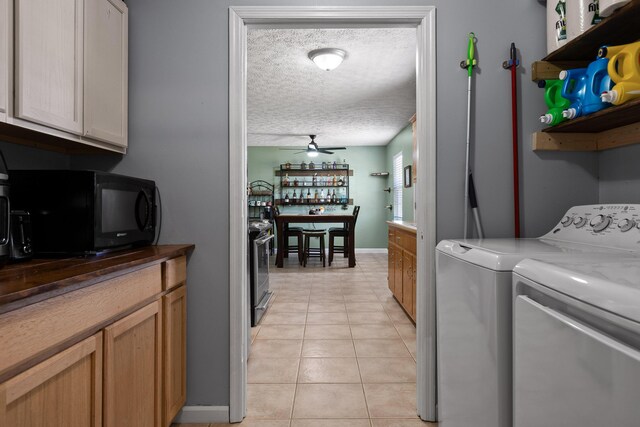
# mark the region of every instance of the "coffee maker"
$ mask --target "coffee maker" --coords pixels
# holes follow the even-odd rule
[[[9,190],[9,178],[7,166],[4,157],[0,151],[0,266],[4,265],[9,258],[10,246],[10,213]]]

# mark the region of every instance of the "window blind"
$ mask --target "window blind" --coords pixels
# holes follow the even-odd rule
[[[402,151],[393,156],[393,216],[394,220],[402,220],[403,214],[402,210],[403,174],[403,160]]]

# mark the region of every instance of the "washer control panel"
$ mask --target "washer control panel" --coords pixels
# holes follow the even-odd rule
[[[542,238],[617,248],[625,250],[640,250],[640,205],[636,204],[626,205],[594,205],[576,206],[569,209],[556,226]]]

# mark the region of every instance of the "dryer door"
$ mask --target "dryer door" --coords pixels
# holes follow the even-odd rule
[[[538,427],[542,425],[593,427],[609,426],[624,427],[637,427],[640,419],[640,406],[637,401],[640,394],[640,351],[610,337],[595,329],[534,301],[526,296],[518,295],[514,303],[514,427]]]

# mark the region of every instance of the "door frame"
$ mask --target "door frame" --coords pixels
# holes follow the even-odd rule
[[[435,291],[436,197],[436,6],[390,6],[376,7],[312,6],[308,7],[232,6],[229,10],[229,233],[230,276],[229,288],[230,342],[230,372],[229,421],[240,422],[246,414],[246,398],[248,341],[247,248],[246,223],[247,217],[247,26],[271,28],[296,27],[296,28],[396,26],[416,28],[416,87],[417,189],[415,198],[417,237],[417,259],[425,261],[417,263],[416,327],[417,331],[417,414],[424,420],[436,420],[436,407],[428,403],[436,393],[435,360]]]

